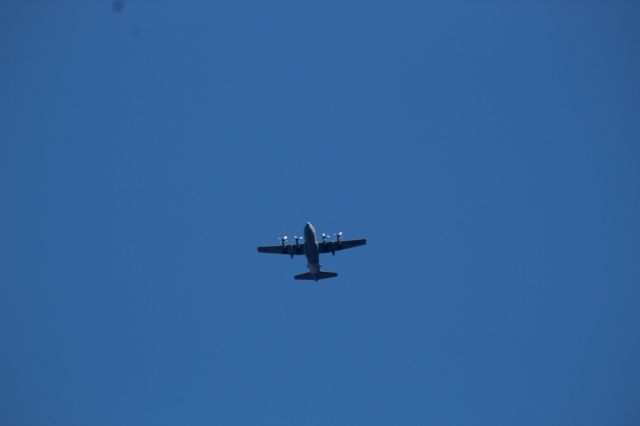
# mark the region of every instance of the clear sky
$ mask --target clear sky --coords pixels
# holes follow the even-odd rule
[[[640,5],[639,1],[229,2],[125,0],[119,12],[110,1],[2,0],[0,14],[0,424],[9,426],[196,425],[639,425],[640,419]],[[277,236],[300,234],[307,219],[321,232],[345,232],[345,238],[368,238],[367,246],[320,258],[325,268],[341,276],[316,283],[294,281],[292,276],[306,271],[305,259],[257,254],[256,245],[277,244]]]

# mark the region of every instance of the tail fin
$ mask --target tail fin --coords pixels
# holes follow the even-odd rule
[[[297,280],[313,280],[317,281],[321,279],[337,277],[338,275],[337,273],[333,272],[320,272],[316,275],[312,275],[312,274],[308,272],[306,273],[300,274],[293,277]]]

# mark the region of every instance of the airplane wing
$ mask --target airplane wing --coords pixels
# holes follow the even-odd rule
[[[258,247],[257,249],[260,253],[283,254],[292,256],[295,255],[301,255],[305,254],[304,245],[300,244],[299,245],[295,244],[290,244],[292,245],[286,244],[288,245],[266,246]]]
[[[332,253],[336,251],[342,250],[359,246],[366,245],[367,241],[366,239],[360,239],[358,240],[341,240],[340,242],[334,241],[330,241],[318,243],[319,251],[321,253]]]

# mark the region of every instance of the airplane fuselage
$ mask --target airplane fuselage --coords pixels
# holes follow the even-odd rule
[[[319,249],[318,244],[316,238],[316,233],[315,229],[311,223],[307,222],[304,228],[304,243],[305,253],[307,260],[310,273],[315,276],[319,274],[320,270],[319,255]]]

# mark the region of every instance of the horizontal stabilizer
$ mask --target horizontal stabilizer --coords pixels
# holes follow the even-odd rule
[[[313,280],[317,281],[321,279],[337,277],[338,274],[334,272],[320,272],[316,275],[312,275],[312,274],[308,272],[306,273],[300,274],[293,277],[297,280]]]

